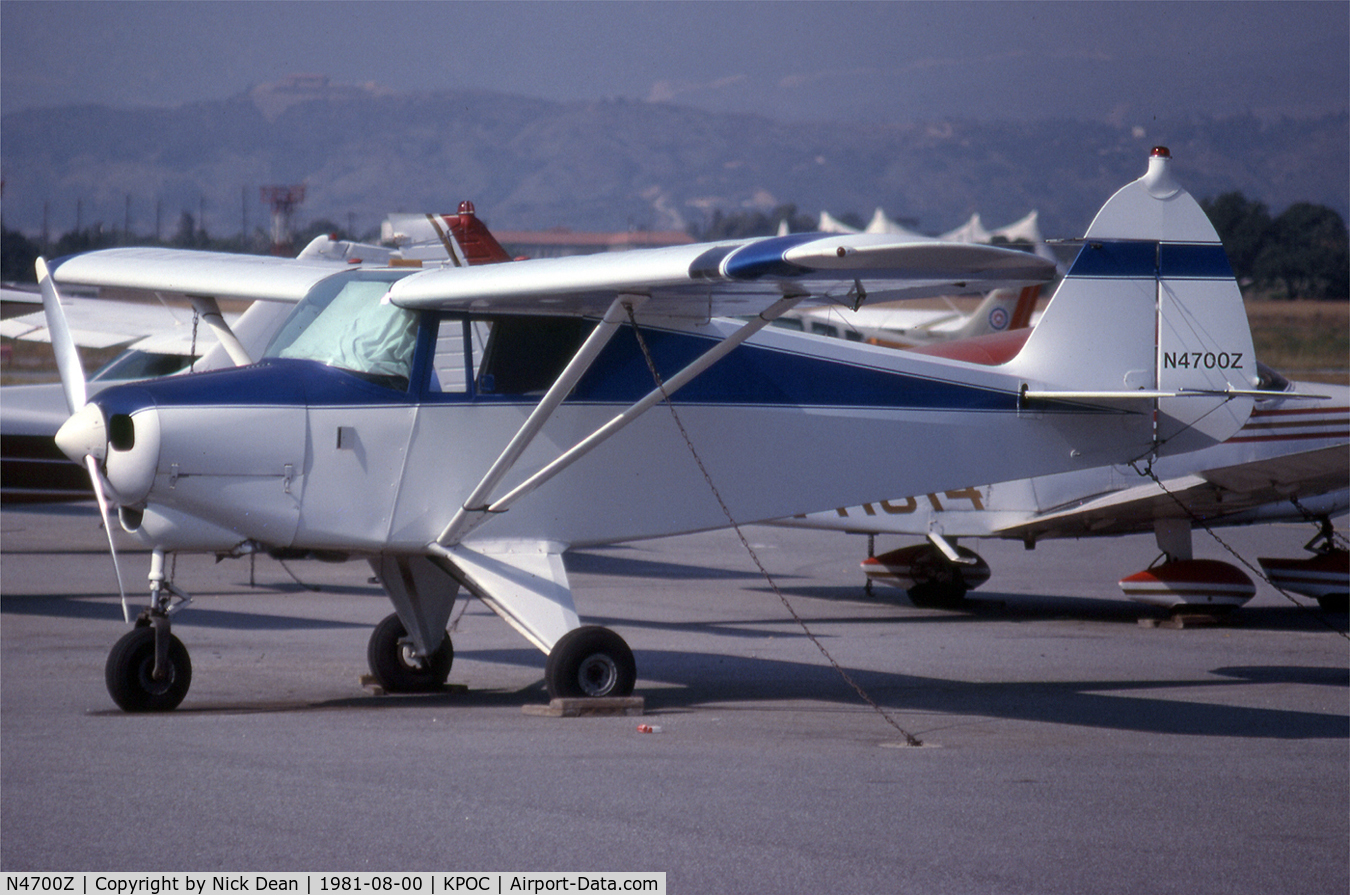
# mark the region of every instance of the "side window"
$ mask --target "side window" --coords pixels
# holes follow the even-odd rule
[[[468,384],[476,379],[491,332],[492,325],[489,321],[454,319],[442,319],[439,324],[433,358],[429,392],[444,394],[465,394],[469,392]]]
[[[541,394],[550,387],[594,327],[594,322],[570,317],[503,317],[493,323],[477,378],[477,390],[479,394],[522,395]]]

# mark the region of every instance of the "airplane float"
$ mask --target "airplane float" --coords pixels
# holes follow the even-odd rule
[[[103,513],[150,548],[149,605],[108,656],[105,681],[116,704],[129,711],[172,709],[188,692],[192,665],[169,620],[191,598],[166,576],[166,556],[180,551],[362,559],[374,570],[396,609],[373,632],[367,653],[374,676],[390,691],[437,688],[446,680],[454,654],[445,626],[460,588],[485,602],[546,655],[544,680],[552,697],[629,695],[637,677],[632,651],[616,632],[580,623],[562,557],[568,549],[716,528],[858,503],[878,493],[926,493],[981,480],[1021,478],[1194,450],[1225,441],[1244,425],[1261,390],[1241,297],[1219,240],[1200,207],[1174,180],[1167,150],[1157,148],[1144,176],[1119,190],[1100,211],[1037,327],[1018,352],[995,363],[928,356],[768,327],[774,318],[802,303],[848,303],[1036,285],[1055,275],[1052,262],[1015,250],[878,236],[805,234],[503,264],[335,269],[321,262],[155,249],[108,249],[37,267],[71,417],[56,436],[62,451],[88,468]],[[89,399],[75,350],[62,323],[58,283],[294,303],[292,314],[260,355],[232,349],[237,368],[109,387]],[[828,478],[813,474],[823,459],[841,460]]]

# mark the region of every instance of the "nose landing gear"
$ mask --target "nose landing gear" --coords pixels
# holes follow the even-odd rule
[[[114,702],[126,712],[168,711],[177,707],[185,697],[191,683],[192,669],[187,649],[170,630],[170,615],[189,603],[192,598],[165,579],[163,550],[157,549],[152,552],[150,579],[151,604],[138,615],[135,628],[119,640],[110,651],[105,668],[105,684]]]

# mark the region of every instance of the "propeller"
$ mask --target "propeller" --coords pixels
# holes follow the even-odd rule
[[[124,619],[130,623],[130,611],[113,535],[108,500],[97,462],[106,455],[105,428],[101,413],[96,406],[88,405],[88,394],[84,370],[51,271],[43,258],[39,257],[35,266],[50,338],[71,420],[79,420],[79,425],[72,427],[69,420],[57,437],[59,445],[67,455],[82,456],[83,464],[88,472],[105,529],[117,579]]]

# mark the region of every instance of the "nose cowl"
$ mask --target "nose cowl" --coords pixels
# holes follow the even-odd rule
[[[110,497],[119,505],[131,507],[142,505],[153,485],[160,452],[160,421],[158,411],[153,407],[141,408],[129,414],[115,413],[108,419],[97,403],[85,405],[65,422],[55,436],[56,444],[65,455],[83,465],[85,456],[96,457]]]
[[[154,407],[146,407],[129,414],[113,414],[108,421],[109,436],[107,452],[103,467],[107,483],[122,507],[142,506],[153,485],[160,455],[160,414]]]
[[[83,465],[85,455],[91,455],[100,461],[105,458],[107,450],[107,432],[103,414],[96,404],[87,404],[66,420],[55,435],[56,445],[68,458]]]

